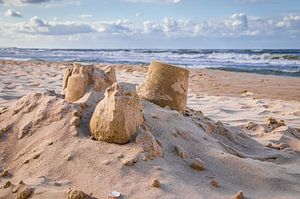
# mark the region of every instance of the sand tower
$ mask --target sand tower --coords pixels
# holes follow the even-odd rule
[[[167,106],[174,110],[180,111],[181,112],[185,111],[187,100],[188,86],[189,70],[171,65],[155,61],[153,61],[150,65],[148,69],[148,75],[146,80],[138,89],[138,93],[141,98],[148,100],[154,103],[163,107]]]
[[[113,68],[109,67],[104,70],[97,69],[97,68],[91,65],[82,65],[75,62],[72,67],[69,68],[64,71],[64,75],[62,93],[65,97],[65,100],[69,102],[85,102],[90,105],[96,103],[102,99],[105,89],[113,84],[116,80],[115,72]]]
[[[111,143],[124,144],[128,143],[135,136],[138,126],[142,124],[144,120],[142,112],[142,108],[139,97],[136,90],[135,85],[130,84],[126,83],[118,83],[116,82],[110,87],[106,89],[105,96],[103,100],[98,103],[90,121],[89,125],[91,134],[94,139]]]

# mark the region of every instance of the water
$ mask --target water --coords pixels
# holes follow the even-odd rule
[[[223,50],[187,49],[172,49],[168,50],[156,49],[96,49],[40,49],[0,48],[0,59],[21,60],[62,61],[66,61],[90,63],[132,64],[148,64],[152,60],[159,60],[173,64],[179,65],[184,67],[197,68],[214,68],[231,71],[239,71],[266,74],[291,76],[300,77],[300,49],[294,50],[280,49],[274,50]]]

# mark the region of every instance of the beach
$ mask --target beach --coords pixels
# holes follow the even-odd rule
[[[113,0],[0,0],[0,199],[300,199],[300,1],[268,0]]]
[[[62,93],[65,69],[73,66],[73,62],[20,61],[0,60],[0,126],[4,134],[0,141],[0,151],[3,155],[0,160],[0,171],[9,171],[9,175],[0,177],[1,186],[9,180],[12,185],[5,189],[0,189],[0,197],[13,198],[16,187],[30,186],[32,198],[65,198],[74,189],[81,190],[91,198],[109,198],[112,191],[116,190],[122,194],[122,198],[231,198],[240,191],[248,198],[284,198],[298,199],[300,192],[300,78],[237,72],[231,72],[213,69],[202,69],[188,68],[189,72],[187,103],[188,112],[183,113],[158,106],[146,100],[142,101],[144,118],[146,122],[149,143],[141,143],[137,139],[124,145],[113,144],[89,139],[88,121],[92,112],[81,104],[67,102],[58,94]],[[143,83],[147,76],[147,64],[94,64],[94,68],[105,71],[109,67],[114,68],[117,82],[125,82],[137,86]],[[78,110],[81,114],[79,122],[69,124],[76,116]],[[20,129],[29,124],[30,128],[20,136]],[[159,180],[160,185],[153,185],[152,180]],[[20,180],[24,181],[26,185],[17,185]],[[147,159],[147,155],[154,153],[153,157]],[[145,149],[146,144],[152,146]],[[44,114],[43,118],[38,116]]]
[[[300,122],[299,118],[300,112],[300,79],[298,78],[235,72],[228,72],[219,70],[203,69],[191,69],[189,85],[188,105],[195,110],[201,110],[206,115],[214,119],[230,123],[236,125],[244,124],[250,121],[264,123],[267,117],[273,117],[283,119],[290,125],[295,127],[300,128]],[[62,70],[72,63],[64,62],[13,61],[4,61],[0,61],[1,95],[0,107],[6,107],[17,100],[21,97],[35,91],[49,90],[53,90],[60,94],[63,76]],[[146,76],[147,70],[146,65],[124,65],[98,64],[99,69],[107,65],[115,66],[118,80],[124,82],[129,82],[138,85],[142,83]]]

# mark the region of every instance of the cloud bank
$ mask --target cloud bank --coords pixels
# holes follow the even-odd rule
[[[46,21],[37,17],[32,17],[30,20],[19,23],[11,24],[5,24],[2,28],[12,33],[32,34],[51,35],[66,35],[96,33],[103,33],[117,35],[131,35],[135,34],[146,35],[159,35],[167,37],[195,37],[199,36],[212,37],[236,37],[247,36],[251,37],[258,36],[277,35],[284,34],[287,36],[300,36],[300,16],[290,14],[285,16],[278,20],[261,18],[262,17],[248,16],[244,13],[236,13],[222,20],[215,20],[195,21],[187,19],[177,19],[166,17],[160,21],[156,21],[146,20],[140,23],[134,23],[126,19],[111,21],[96,21],[87,23],[78,21],[68,21],[64,22],[58,21]],[[21,17],[21,14],[13,10],[8,10],[6,15],[11,16],[16,15]]]
[[[244,13],[235,13],[223,19],[196,20],[184,19],[179,19],[168,17],[156,21],[150,20],[131,21],[127,19],[121,19],[109,21],[92,20],[82,21],[79,17],[77,21],[45,20],[36,16],[22,22],[14,23],[6,23],[0,24],[0,41],[1,45],[13,46],[50,47],[66,47],[70,46],[74,47],[87,48],[121,47],[125,48],[132,47],[142,48],[146,47],[159,48],[183,48],[190,47],[197,48],[204,45],[216,48],[240,48],[243,41],[242,46],[248,48],[262,48],[272,48],[280,46],[282,48],[290,48],[299,45],[300,37],[300,15],[288,14],[279,18],[266,18],[254,16],[249,16]]]

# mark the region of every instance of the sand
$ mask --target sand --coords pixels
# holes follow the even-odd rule
[[[145,154],[142,146],[134,141],[124,145],[111,144],[90,139],[87,127],[90,113],[84,113],[79,128],[71,122],[76,111],[83,112],[79,105],[66,102],[61,96],[45,89],[61,92],[63,69],[67,67],[59,63],[1,61],[0,66],[0,126],[2,130],[0,142],[0,171],[8,170],[8,175],[0,176],[0,186],[10,181],[12,185],[0,189],[0,198],[14,198],[21,192],[15,190],[20,180],[33,190],[30,198],[67,198],[69,188],[80,190],[96,198],[108,198],[110,193],[115,190],[122,193],[122,198],[231,198],[241,190],[246,198],[299,198],[300,192],[300,105],[299,92],[300,79],[209,70],[191,70],[188,101],[188,107],[193,109],[184,114],[164,108],[143,100],[145,124],[160,145],[163,155],[152,160],[143,159]],[[133,66],[115,66],[117,74],[117,81],[139,84],[146,78],[146,68]],[[287,126],[267,125],[266,118],[271,116],[284,120]],[[199,170],[191,167],[195,162],[205,169]],[[153,187],[153,180],[158,180],[160,186]],[[105,65],[98,65],[99,69]]]

